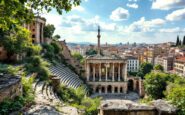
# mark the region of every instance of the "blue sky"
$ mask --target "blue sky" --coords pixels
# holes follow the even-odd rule
[[[65,40],[68,42],[88,42],[97,43],[97,25],[100,25],[102,32],[101,43],[106,43],[106,42],[110,44],[115,43],[125,43],[129,42],[131,43],[135,42],[140,43],[146,42],[147,43],[158,43],[172,41],[176,41],[177,34],[182,38],[185,34],[185,0],[82,0],[81,5],[77,7],[73,7],[71,11],[67,13],[63,13],[63,15],[58,15],[54,10],[48,14],[42,15],[47,19],[47,23],[54,24],[56,28],[55,34],[59,34],[61,36],[61,40]]]

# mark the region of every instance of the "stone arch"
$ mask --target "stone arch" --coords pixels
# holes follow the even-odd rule
[[[108,85],[107,90],[108,93],[112,93],[112,86],[110,85]]]
[[[115,87],[114,90],[115,93],[118,93],[118,87]]]
[[[123,93],[123,89],[124,88],[120,87],[120,93]]]
[[[99,87],[96,87],[96,88],[95,92],[98,93],[99,93]]]
[[[133,88],[134,82],[132,79],[129,79],[128,82],[128,89],[129,91],[133,91],[134,87]]]
[[[101,91],[103,93],[105,93],[105,87],[102,86]]]

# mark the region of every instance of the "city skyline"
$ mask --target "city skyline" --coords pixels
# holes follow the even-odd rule
[[[144,1],[140,0],[102,0],[98,1],[92,0],[82,0],[81,6],[74,7],[70,13],[65,13],[61,16],[57,14],[54,10],[48,14],[42,14],[47,20],[50,24],[54,24],[56,28],[55,34],[59,34],[61,36],[61,40],[65,40],[68,42],[73,42],[77,43],[80,42],[84,42],[97,43],[97,25],[100,25],[102,30],[101,35],[102,35],[101,40],[101,44],[107,43],[111,44],[132,42],[141,43],[154,43],[171,42],[175,42],[178,34],[182,40],[185,33],[185,27],[184,29],[185,24],[183,22],[185,18],[185,0],[177,0],[179,1],[173,0],[166,1],[158,0],[148,0]]]

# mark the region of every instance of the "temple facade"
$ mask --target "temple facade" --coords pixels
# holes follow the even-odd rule
[[[101,52],[100,39],[101,35],[100,34],[100,28],[98,28],[98,49],[97,47],[98,52],[96,55],[92,55],[87,57],[85,62],[86,78],[87,83],[92,87],[94,93],[106,93],[104,94],[110,93],[114,93],[112,94],[119,93],[127,93],[127,61],[124,59],[118,56],[114,55],[106,55],[99,53]]]

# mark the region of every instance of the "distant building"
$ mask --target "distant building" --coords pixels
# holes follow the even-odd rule
[[[182,76],[184,76],[185,78],[185,57],[179,57],[181,58],[176,58],[174,64],[174,72],[179,75]]]
[[[139,68],[139,62],[138,58],[137,58],[133,56],[126,56],[127,62],[127,71],[132,72],[137,72]]]
[[[159,56],[155,57],[155,64],[154,65],[160,64],[159,65],[163,66],[165,72],[167,72],[173,70],[174,57],[172,56]]]

